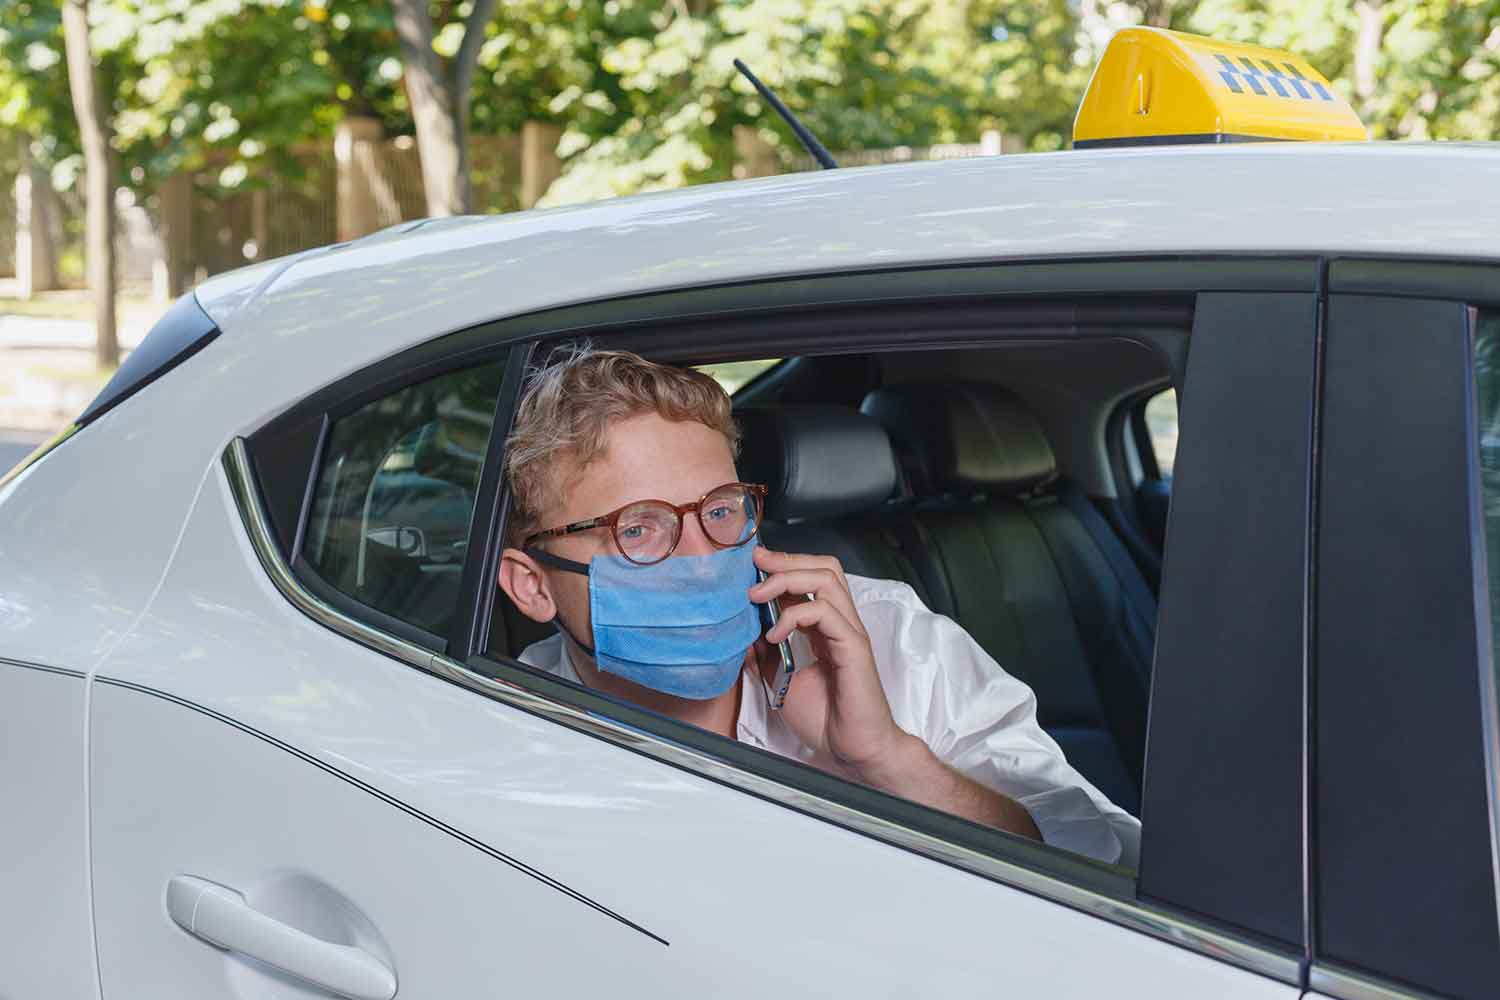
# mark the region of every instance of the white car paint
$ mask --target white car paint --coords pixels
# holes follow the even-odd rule
[[[18,666],[0,659],[0,803],[4,803],[0,821],[0,998],[53,997],[94,997],[94,963],[88,901],[84,776],[84,683],[79,676]]]
[[[196,293],[224,335],[0,491],[0,658],[74,672],[70,675],[0,663],[0,789],[27,802],[26,816],[0,829],[6,859],[22,859],[0,899],[0,996],[95,997],[86,845],[89,840],[102,975],[119,996],[298,996],[300,988],[186,935],[165,913],[166,881],[183,873],[215,881],[345,935],[367,917],[387,944],[406,996],[466,996],[521,977],[537,987],[659,996],[664,981],[721,993],[952,993],[1288,996],[1294,989],[786,810],[450,686],[321,628],[292,608],[263,575],[230,502],[218,459],[226,445],[314,390],[380,358],[453,330],[554,305],[689,285],[931,263],[1179,253],[1376,253],[1470,259],[1500,258],[1499,155],[1473,146],[1250,147],[1054,154],[799,175],[493,219],[439,221],[215,278]],[[529,866],[672,942],[669,948],[398,807],[409,807]],[[307,756],[299,757],[219,718],[122,684],[145,686],[219,714]],[[757,862],[770,843],[791,845],[774,871]],[[343,898],[364,916],[306,901]]]
[[[139,920],[141,900],[159,898],[173,875],[190,874],[255,896],[293,873],[315,878],[355,904],[385,938],[405,997],[470,996],[503,981],[565,995],[660,996],[663,992],[755,997],[770,995],[979,995],[990,991],[1062,997],[1196,995],[1287,998],[1294,989],[792,812],[466,692],[309,624],[260,574],[221,474],[215,470],[196,505],[160,595],[95,683],[93,724],[95,892],[103,976],[122,995],[198,998],[230,986],[232,995],[305,995],[231,954],[215,952],[164,919]],[[121,683],[164,691],[297,749],[565,885],[671,943],[666,946],[234,726]],[[1090,961],[1072,960],[1085,935]]]
[[[274,382],[302,394],[320,381],[436,335],[498,318],[563,304],[676,287],[914,264],[1180,253],[1346,253],[1493,259],[1500,256],[1500,208],[1491,194],[1500,183],[1500,150],[1478,145],[1377,143],[1348,145],[1269,143],[1034,154],[796,174],[483,219],[441,220],[373,242],[358,241],[301,259],[254,293],[236,276],[212,279],[198,290],[199,301],[228,334],[256,331],[267,361],[283,365]],[[358,330],[359,349],[350,353],[349,331]],[[305,373],[286,370],[293,360],[308,367]]]

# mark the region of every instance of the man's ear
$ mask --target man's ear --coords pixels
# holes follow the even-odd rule
[[[519,549],[507,548],[502,551],[497,583],[521,613],[534,621],[545,623],[552,621],[557,611],[548,583],[538,563]]]

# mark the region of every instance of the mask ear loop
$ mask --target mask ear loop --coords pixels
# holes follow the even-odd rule
[[[588,576],[590,571],[588,564],[564,558],[536,547],[528,547],[522,550],[525,554],[539,562],[552,568],[581,575]]]
[[[535,547],[529,547],[521,550],[526,554],[542,564],[562,571],[575,573],[587,577],[590,572],[588,564],[564,558]],[[582,642],[563,622],[559,614],[555,614],[549,623],[555,627],[591,658],[595,656],[593,647]]]

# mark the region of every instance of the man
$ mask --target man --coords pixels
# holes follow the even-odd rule
[[[1140,825],[1084,781],[1035,721],[1035,699],[1028,687],[1008,675],[955,623],[926,609],[909,585],[847,576],[832,557],[771,551],[757,544],[762,487],[737,482],[734,460],[739,440],[727,394],[707,375],[648,362],[632,354],[581,348],[536,372],[525,390],[506,451],[513,508],[498,582],[523,615],[559,626],[559,635],[527,647],[520,658],[530,665],[732,739],[743,740],[919,803],[1105,861],[1135,865]],[[774,644],[791,639],[798,664],[783,709],[770,709],[764,683],[775,669]],[[761,635],[756,605],[780,598],[783,606],[778,624]]]

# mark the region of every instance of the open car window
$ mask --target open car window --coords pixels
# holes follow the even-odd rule
[[[898,593],[911,622],[941,615],[958,625],[948,645],[911,667],[926,673],[910,682],[921,691],[936,686],[965,707],[968,717],[948,725],[897,691],[889,696],[900,724],[935,745],[968,746],[950,762],[982,782],[997,780],[994,761],[1013,751],[999,723],[1035,693],[1035,737],[1059,745],[1080,794],[1118,812],[1124,844],[1089,848],[1050,827],[1058,843],[1134,867],[1147,705],[1156,611],[1154,595],[1126,546],[1089,497],[1111,493],[1101,430],[1116,399],[1171,376],[1162,354],[1139,342],[1101,341],[802,357],[793,402],[779,402],[773,390],[735,404],[742,437],[739,476],[769,489],[760,538],[778,551],[837,557],[859,594]],[[543,665],[558,658],[553,625],[529,620],[497,590],[491,644],[495,655]],[[777,364],[774,360],[693,365],[731,391]],[[992,614],[995,596],[1020,586],[1029,596],[1006,617]],[[1044,826],[1053,819],[1046,802],[1031,802]],[[799,755],[770,736],[763,743],[794,758]]]
[[[1154,455],[1158,472],[1162,478],[1171,478],[1173,471],[1178,445],[1178,405],[1176,389],[1166,389],[1150,398],[1144,408],[1144,417],[1150,446]]]
[[[750,383],[780,365],[784,359],[771,358],[703,364],[694,366],[698,370],[713,377],[729,395],[733,396]]]

